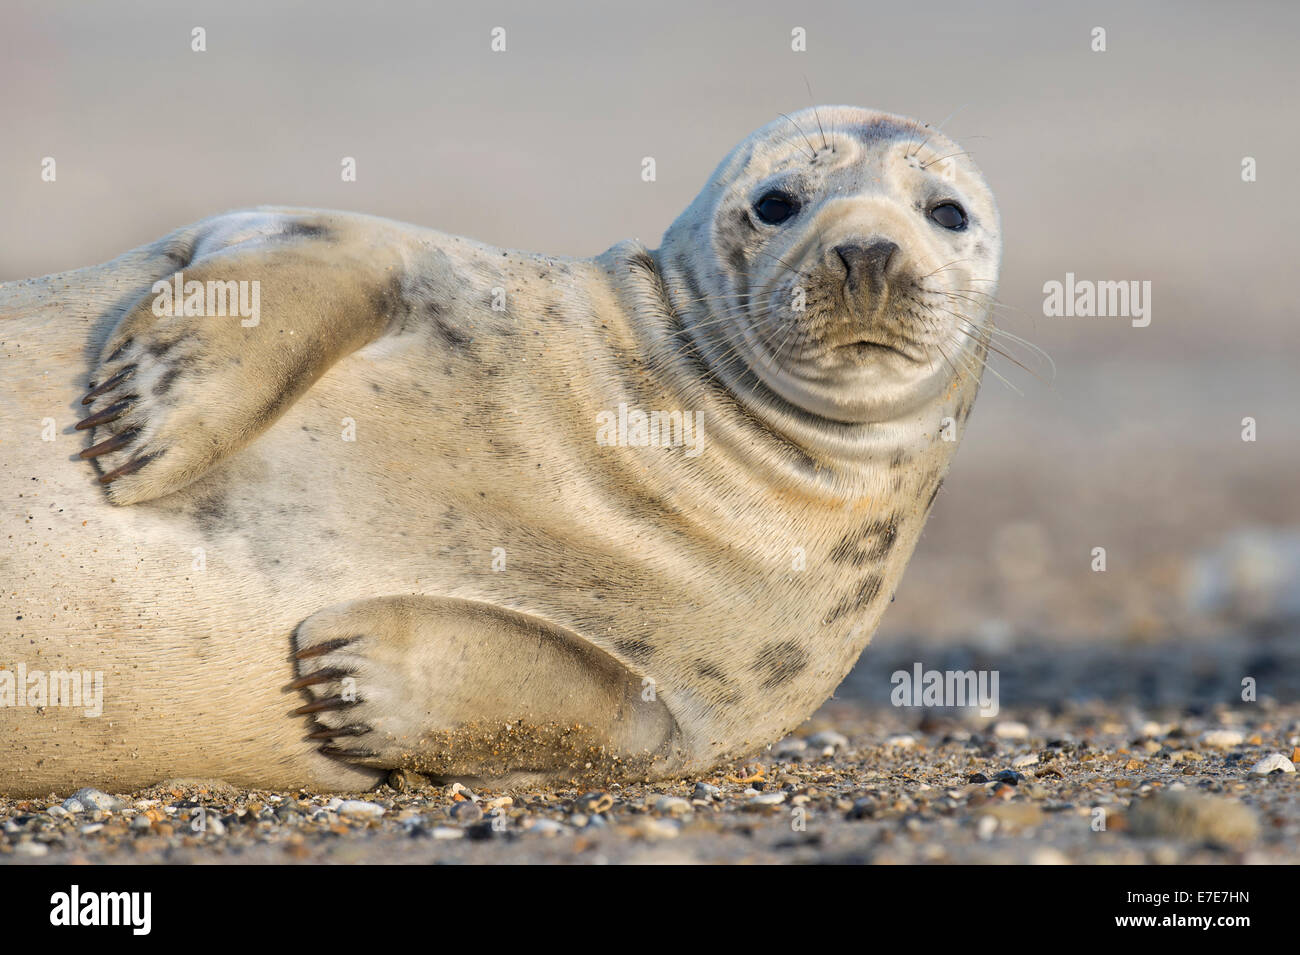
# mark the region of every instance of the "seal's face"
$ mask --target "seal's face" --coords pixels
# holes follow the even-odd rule
[[[711,183],[666,236],[665,249],[708,242],[712,255],[691,257],[690,290],[710,308],[695,311],[698,333],[714,342],[716,354],[738,357],[771,391],[807,413],[839,422],[890,421],[907,414],[968,373],[978,378],[984,333],[1000,267],[1000,223],[991,193],[971,161],[948,139],[908,119],[842,106],[805,111],[774,122],[744,141],[720,167]]]

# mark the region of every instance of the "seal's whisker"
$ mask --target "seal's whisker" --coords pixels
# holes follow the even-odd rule
[[[780,257],[761,249],[755,249],[751,251],[766,255],[779,263],[788,269],[799,278],[805,278],[809,277],[803,271],[787,262]]]
[[[991,324],[985,330],[992,339],[1000,335],[1007,343],[1021,346],[1029,350],[1048,364],[1051,374],[1050,379],[1044,379],[1034,371],[1028,368],[1007,352],[994,348],[997,353],[1019,365],[1031,374],[1048,384],[1053,384],[1057,374],[1057,369],[1054,361],[1048,352],[1039,346]],[[972,324],[969,319],[964,319],[968,324]]]
[[[940,272],[953,267],[963,262],[973,261],[969,258],[954,260],[930,272],[918,277],[918,283],[924,282],[924,280]]]
[[[947,298],[967,302],[981,309],[991,309],[1001,307],[1008,310],[1014,310],[1013,307],[997,301],[985,293],[960,291],[946,291],[938,293]]]
[[[959,151],[932,160],[922,164],[921,168],[926,169],[935,164],[950,158],[954,158],[961,155],[973,155],[973,153],[969,151]]]
[[[780,113],[781,116],[789,121],[796,128],[806,141],[810,151],[810,160],[815,162],[817,154],[816,148],[801,127],[788,115],[784,113]]]
[[[954,291],[931,292],[931,294],[938,294],[951,299],[968,302],[983,310],[1001,309],[1005,311],[1020,311],[1015,307],[998,301],[987,293],[965,289]]]
[[[817,108],[814,104],[813,108],[814,116],[818,126],[819,132],[821,136],[823,148],[829,147],[826,137],[825,131],[822,126]],[[810,83],[806,74],[804,76],[806,88],[808,92],[809,100],[813,102]]]
[[[1000,348],[991,341],[991,326],[975,329],[970,329],[963,327],[962,322],[970,324],[970,318],[950,312],[960,323],[952,327],[954,331],[964,335],[982,345],[988,351],[996,354],[1006,359],[1037,379],[1046,383],[1045,379],[1036,371],[1026,365],[1008,352]],[[996,375],[1002,377],[995,369],[991,368],[986,358],[982,360],[983,367]]]
[[[939,337],[943,340],[947,341],[947,336],[942,334],[945,323],[941,321],[939,316],[935,314],[934,308],[929,305],[922,303],[930,317],[927,327],[931,331],[940,333]],[[970,364],[968,360],[963,359],[963,364],[969,374],[977,375],[978,370],[977,366]],[[935,346],[948,362],[955,375],[957,370],[952,366],[952,362],[944,352],[940,343],[936,340]],[[962,358],[964,350],[958,350],[958,357]]]
[[[983,359],[980,363],[983,369],[994,375],[1004,384],[1019,396],[1024,398],[1024,392],[1017,386],[989,364],[987,359]]]
[[[959,113],[968,107],[970,104],[963,104],[952,112],[934,128],[935,132],[941,132],[946,124]],[[912,157],[919,155],[920,150],[927,144],[932,136],[930,136],[913,152],[909,155]],[[964,140],[973,137],[963,137]],[[926,128],[930,128],[927,123]]]

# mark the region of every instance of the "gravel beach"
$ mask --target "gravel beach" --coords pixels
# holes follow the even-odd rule
[[[1056,658],[1058,679],[1042,693],[1056,700],[1003,708],[993,720],[948,710],[899,708],[872,698],[886,693],[893,654],[887,646],[867,655],[840,694],[796,733],[752,758],[702,778],[589,792],[569,790],[475,791],[398,774],[376,791],[359,794],[236,790],[217,781],[176,781],[136,793],[53,793],[46,799],[0,801],[0,860],[9,863],[1040,863],[1300,863],[1300,782],[1291,760],[1300,759],[1300,704],[1278,704],[1268,697],[1232,706],[1201,699],[1143,707],[1126,687],[1151,686],[1140,665],[1121,666],[1097,653],[1093,663],[1117,677],[1110,700],[1086,699],[1068,687],[1080,657],[1022,650],[1007,677],[1014,688]],[[1181,649],[1186,665],[1231,667],[1222,644]],[[1288,657],[1278,672],[1300,673]]]

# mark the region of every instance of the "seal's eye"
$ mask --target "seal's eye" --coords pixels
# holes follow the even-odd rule
[[[966,226],[968,221],[966,214],[961,206],[954,202],[942,202],[931,209],[929,215],[937,223],[947,229],[955,231],[963,230]]]
[[[799,210],[799,204],[794,198],[785,193],[773,191],[762,196],[754,205],[754,209],[759,218],[765,223],[771,225],[778,225],[793,217]]]

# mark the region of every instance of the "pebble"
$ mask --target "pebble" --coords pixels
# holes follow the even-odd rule
[[[1295,766],[1287,757],[1280,753],[1272,753],[1255,763],[1249,770],[1249,775],[1253,777],[1264,777],[1275,774],[1295,773]]]
[[[375,803],[361,800],[336,800],[331,800],[331,808],[340,815],[369,818],[375,818],[383,816],[386,808]]]
[[[674,816],[680,816],[687,815],[693,812],[693,808],[689,801],[683,798],[672,796],[661,796],[655,801],[654,808],[656,812]]]
[[[300,818],[308,808],[295,800],[284,800],[274,811],[277,818],[284,822],[289,823],[293,822]]]
[[[884,744],[886,748],[910,749],[916,745],[916,738],[909,734],[897,734],[889,736],[885,739]]]
[[[703,782],[696,782],[691,798],[709,801],[715,800],[721,796],[721,789],[714,785]]]
[[[853,820],[867,819],[874,817],[879,807],[876,799],[869,797],[861,797],[854,801],[846,812],[846,819]]]
[[[802,754],[807,751],[808,745],[806,741],[796,738],[786,738],[776,744],[773,750],[774,754],[778,757],[788,757]]]
[[[1039,824],[1045,819],[1042,809],[1036,805],[1022,802],[994,803],[981,808],[979,812],[982,818],[993,818],[997,820],[1000,829],[1007,830],[1029,829]]]
[[[1163,792],[1138,802],[1129,812],[1129,827],[1136,836],[1165,836],[1191,841],[1211,841],[1221,843],[1238,843],[1254,839],[1259,833],[1259,820],[1254,810],[1235,799],[1182,790]]]
[[[388,778],[388,785],[399,793],[419,788],[427,784],[427,780],[417,774],[406,770],[399,769],[391,772]]]
[[[761,793],[749,799],[746,805],[751,807],[760,808],[765,808],[778,805],[784,802],[786,798],[786,794],[782,792],[772,792],[768,793]]]
[[[1012,762],[1012,767],[1018,769],[1033,766],[1039,763],[1041,757],[1036,753],[1031,753],[1016,757]]]
[[[123,802],[115,797],[93,788],[81,788],[63,805],[71,811],[96,811],[113,812],[124,808]],[[84,808],[77,810],[68,805],[69,801],[78,803]]]
[[[653,839],[676,838],[680,833],[680,823],[675,820],[652,816],[646,816],[640,818],[636,824],[636,829],[646,838]]]
[[[807,738],[807,744],[815,748],[822,749],[829,747],[835,749],[846,749],[849,744],[848,738],[842,734],[834,731],[821,731]]]
[[[597,814],[609,811],[614,805],[614,796],[607,792],[596,791],[587,793],[575,800],[575,808],[587,814]]]
[[[16,844],[13,850],[15,855],[19,855],[31,857],[41,857],[46,855],[49,850],[48,846],[43,843],[27,840]]]
[[[1245,736],[1240,730],[1219,729],[1204,733],[1200,739],[1202,745],[1213,748],[1226,749],[1244,744]]]
[[[465,834],[464,830],[456,827],[440,826],[436,826],[428,831],[430,836],[437,840],[451,840],[464,838]]]
[[[484,815],[483,811],[476,803],[467,800],[454,803],[450,810],[451,818],[460,823],[474,823],[482,820]]]
[[[56,818],[69,816],[73,813],[62,805],[52,805],[46,810],[48,814]]]
[[[454,782],[447,787],[445,791],[446,798],[455,799],[458,795],[463,799],[477,801],[478,798],[469,788],[458,782]]]
[[[1001,721],[994,725],[993,730],[994,736],[1001,739],[1014,739],[1019,740],[1029,738],[1029,727],[1022,722],[1014,721]]]
[[[552,837],[560,835],[567,831],[563,824],[547,818],[537,817],[524,824],[524,831],[537,835]]]
[[[130,826],[131,829],[137,831],[145,831],[152,828],[152,821],[145,815],[141,814],[132,819]]]

